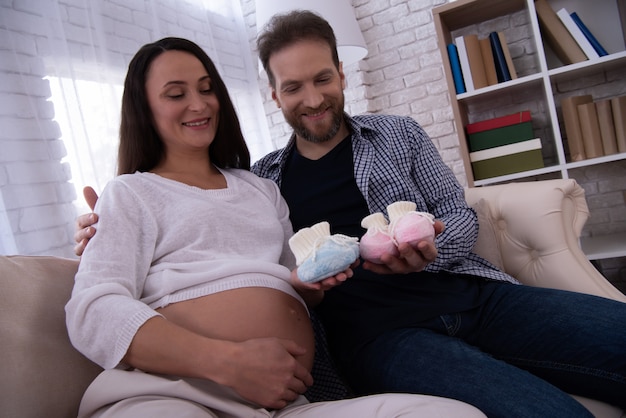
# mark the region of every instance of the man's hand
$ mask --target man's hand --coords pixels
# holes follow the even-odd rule
[[[349,268],[333,276],[328,277],[315,283],[305,283],[300,280],[297,275],[297,268],[291,272],[291,284],[304,300],[308,307],[315,307],[321,302],[325,291],[341,284],[353,276],[353,269],[357,267],[361,262],[358,258]]]
[[[413,272],[419,272],[425,269],[427,265],[436,259],[438,252],[434,242],[425,241],[421,241],[414,247],[407,243],[403,243],[398,246],[399,255],[383,254],[381,257],[382,264],[378,264],[368,261],[364,261],[363,268],[379,274],[405,274]],[[444,229],[444,225],[440,220],[435,220],[434,228],[436,236],[442,233]]]
[[[81,256],[90,238],[92,238],[95,233],[95,229],[92,225],[98,221],[98,216],[94,213],[87,213],[79,216],[76,221],[76,231],[74,237],[76,244],[74,248],[76,256]],[[83,189],[84,197],[87,203],[92,210],[94,209],[98,196],[94,189],[88,186]]]
[[[358,258],[354,263],[350,265],[347,269],[333,276],[330,276],[314,283],[307,283],[303,282],[298,278],[297,269],[294,269],[291,274],[291,285],[297,290],[320,290],[324,291],[341,284],[353,276],[353,269],[359,265],[360,261]]]
[[[264,338],[245,341],[239,344],[241,349],[233,359],[234,364],[225,364],[225,368],[232,373],[223,381],[217,382],[232,388],[243,397],[266,408],[281,409],[305,392],[308,386],[312,385],[313,379],[308,370],[298,361],[298,357],[305,354],[306,350],[293,341],[274,338]]]

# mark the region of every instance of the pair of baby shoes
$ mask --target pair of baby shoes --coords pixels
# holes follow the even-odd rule
[[[382,263],[380,257],[387,253],[398,255],[397,247],[400,243],[407,242],[414,245],[423,240],[434,241],[435,234],[434,225],[434,216],[428,213],[415,211],[417,205],[413,202],[400,201],[389,205],[387,211],[390,220],[389,224],[382,213],[375,213],[363,218],[361,225],[368,230],[360,240],[340,234],[330,235],[330,226],[328,222],[320,222],[310,227],[299,230],[289,241],[289,245],[296,258],[296,263],[298,267],[297,276],[303,282],[314,283],[337,274],[347,269],[360,256],[364,259],[378,264]]]
[[[289,239],[289,247],[295,256],[298,267],[297,274],[299,279],[303,282],[314,283],[337,274],[345,270],[359,258],[359,239],[340,234],[330,234],[330,226],[328,222],[320,222],[308,228],[304,228],[300,230]]]
[[[382,255],[387,253],[398,256],[397,246],[405,241],[415,246],[421,240],[434,241],[435,234],[434,225],[434,215],[424,212],[416,212],[416,203],[407,201],[399,201],[386,206],[390,222],[388,223],[383,214],[379,212],[369,215],[362,220],[361,227],[368,229],[361,239],[359,244],[361,257],[374,263],[380,264]]]

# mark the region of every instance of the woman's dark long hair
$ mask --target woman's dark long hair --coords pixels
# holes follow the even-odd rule
[[[250,154],[241,131],[240,123],[224,82],[209,56],[197,44],[185,39],[169,37],[143,46],[131,60],[125,80],[122,102],[120,133],[120,143],[118,153],[118,175],[149,171],[162,161],[165,151],[164,144],[155,127],[153,116],[148,103],[146,92],[146,77],[152,63],[161,53],[172,50],[186,52],[195,56],[203,65],[211,79],[211,85],[220,105],[219,118],[216,136],[209,148],[210,161],[217,167],[250,169]]]

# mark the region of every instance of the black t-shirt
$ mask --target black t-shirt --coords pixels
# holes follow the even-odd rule
[[[485,296],[480,290],[485,279],[477,277],[442,272],[438,273],[421,272],[402,275],[379,275],[358,267],[353,277],[341,285],[327,291],[323,301],[316,309],[326,328],[331,346],[344,352],[352,350],[356,346],[369,340],[387,329],[412,326],[423,320],[446,313],[462,311],[479,305]],[[300,155],[295,148],[289,157],[283,174],[281,191],[289,206],[294,231],[326,220],[331,224],[331,233],[339,233],[360,238],[365,231],[360,225],[362,219],[369,214],[367,204],[356,183],[354,176],[351,142],[348,136],[332,150],[320,159],[310,160]]]
[[[358,188],[354,176],[350,137],[347,137],[328,153],[318,160],[310,160],[300,155],[295,148],[289,157],[282,178],[281,191],[288,204],[290,211],[290,217],[294,232],[322,221],[328,221],[331,226],[331,234],[339,233],[359,238],[365,231],[360,225],[360,220],[369,214],[366,201]]]

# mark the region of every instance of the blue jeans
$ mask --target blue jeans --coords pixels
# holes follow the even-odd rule
[[[490,283],[486,287],[494,287],[492,295],[485,304],[471,311],[442,316],[423,322],[412,328],[389,330],[365,346],[340,361],[344,374],[353,390],[359,394],[387,392],[403,392],[436,395],[462,400],[477,407],[490,417],[592,417],[590,413],[567,393],[585,396],[626,408],[626,304],[602,298],[562,291],[496,283]]]

